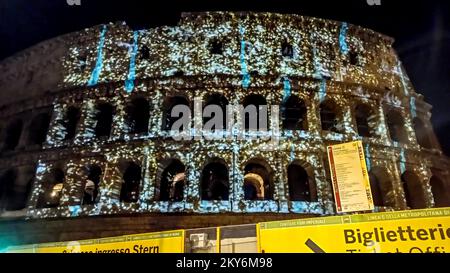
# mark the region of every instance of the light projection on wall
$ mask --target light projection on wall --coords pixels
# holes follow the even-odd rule
[[[128,76],[127,80],[125,82],[125,90],[129,93],[133,91],[134,87],[134,82],[136,74],[136,70],[135,66],[136,58],[138,47],[138,41],[139,31],[134,31],[133,36],[133,42],[132,51],[130,54],[130,64]]]
[[[93,86],[97,84],[103,67],[103,51],[107,29],[107,26],[103,26],[102,31],[101,29],[100,37],[97,50],[97,59],[94,70],[93,71],[90,79],[88,83],[88,86]]]
[[[46,148],[69,147],[76,157],[63,157],[56,162],[41,162],[29,211],[29,217],[70,217],[109,214],[153,212],[183,212],[206,213],[230,212],[241,213],[266,212],[316,214],[334,214],[333,198],[326,159],[326,145],[361,139],[358,135],[353,111],[356,103],[364,102],[373,112],[371,122],[376,133],[369,138],[363,138],[369,168],[384,167],[393,182],[396,176],[393,168],[399,160],[403,164],[409,160],[406,156],[415,146],[409,142],[395,146],[387,137],[384,114],[385,105],[404,111],[414,107],[402,104],[402,98],[414,92],[398,93],[399,87],[408,87],[408,78],[398,71],[398,60],[392,49],[392,40],[372,31],[348,24],[307,17],[263,13],[242,15],[231,13],[212,12],[184,17],[177,27],[162,27],[140,31],[133,31],[123,24],[109,24],[100,30],[93,28],[80,32],[79,39],[74,41],[64,62],[64,87],[91,87],[90,92],[84,92],[82,100],[76,100],[72,93],[55,100],[54,119]],[[268,106],[281,105],[293,96],[303,99],[306,107],[305,130],[278,131],[279,143],[275,150],[266,149],[269,141],[261,137],[238,139],[238,121],[231,130],[232,137],[211,141],[201,138],[190,141],[174,141],[163,128],[172,100],[191,105],[195,98],[201,98],[204,104],[214,94],[224,97],[223,103],[239,105],[250,95],[260,95]],[[202,169],[210,162],[222,162],[229,173],[229,200],[201,200]],[[287,168],[294,160],[307,169],[318,197],[316,202],[292,202],[290,198]],[[60,205],[55,208],[36,208],[36,203],[43,190],[41,185],[48,180],[48,175],[58,164],[64,167],[65,179]],[[161,191],[167,169],[176,161],[184,166],[182,183],[177,183],[177,200],[161,200]],[[262,184],[272,194],[253,200],[245,200],[245,169],[252,164],[257,165],[256,174],[264,180]],[[148,130],[138,134],[129,133],[134,121],[130,116],[130,104],[136,97],[144,98],[148,106]],[[82,205],[83,191],[88,175],[86,168],[95,165],[103,171],[98,187],[99,197],[95,204]],[[327,99],[334,100],[339,132],[322,131],[319,105]],[[81,115],[73,141],[65,141],[64,118],[69,107],[75,105],[81,109]],[[111,129],[100,137],[96,136],[95,129],[99,123],[98,104],[108,104],[111,110]],[[79,70],[78,61],[85,51],[89,60],[96,60],[91,71]],[[132,202],[120,201],[124,183],[138,197]],[[281,127],[280,116],[268,116],[277,128],[270,127],[271,134]],[[403,206],[394,195],[388,203],[396,205],[385,209],[397,209]],[[292,48],[293,54],[283,54],[282,47],[284,43]],[[424,176],[430,175],[419,165],[417,172]],[[136,165],[135,173],[126,172],[131,165]],[[357,54],[356,59],[350,62],[350,52]],[[235,122],[240,120],[239,113],[234,112]],[[221,45],[211,50],[212,41]]]

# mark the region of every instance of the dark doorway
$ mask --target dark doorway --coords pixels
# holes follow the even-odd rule
[[[98,200],[99,186],[101,180],[102,170],[99,166],[95,165],[93,165],[88,167],[88,171],[87,180],[84,187],[84,191],[82,204],[85,205],[91,205],[96,204]]]
[[[179,202],[183,201],[184,196],[185,176],[185,168],[184,164],[180,161],[176,159],[172,159],[162,173],[160,180],[159,197],[159,201],[166,201]]]
[[[201,183],[202,191],[202,200],[208,200],[206,201],[217,200],[221,200],[225,201],[229,199],[229,180],[228,169],[226,165],[222,163],[218,162],[214,162],[209,164],[204,167],[202,174],[202,179]]]
[[[307,109],[305,104],[303,100],[296,96],[292,95],[284,102],[281,108],[282,113],[283,127],[284,130],[307,130]]]
[[[123,180],[120,197],[120,201],[126,203],[136,203],[139,199],[139,190],[141,182],[141,167],[133,162],[129,162],[123,174]]]
[[[144,98],[136,98],[131,101],[127,107],[127,122],[129,129],[130,134],[140,134],[147,133],[149,128],[150,109],[149,102]]]

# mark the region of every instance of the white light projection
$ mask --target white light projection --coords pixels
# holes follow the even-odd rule
[[[69,146],[79,159],[73,160],[65,170],[69,182],[81,179],[76,170],[97,156],[104,158],[102,181],[100,185],[100,201],[91,207],[75,204],[76,189],[71,187],[64,199],[65,205],[58,208],[30,210],[29,217],[70,217],[109,214],[155,212],[169,213],[178,212],[209,213],[231,212],[240,213],[259,213],[266,212],[316,214],[334,214],[331,186],[324,168],[326,162],[325,149],[327,145],[360,139],[355,130],[351,107],[356,100],[366,103],[375,111],[377,124],[373,138],[363,139],[368,157],[379,165],[393,165],[392,157],[385,154],[393,145],[386,137],[386,128],[382,105],[387,104],[405,109],[402,98],[412,96],[412,92],[398,94],[396,87],[408,85],[409,78],[398,72],[397,56],[392,51],[392,40],[372,31],[348,24],[307,17],[264,13],[243,15],[231,13],[213,12],[184,17],[176,28],[166,26],[140,31],[132,31],[125,25],[112,24],[84,30],[77,35],[63,62],[65,87],[84,88],[80,123],[73,146]],[[307,117],[308,131],[280,131],[278,149],[266,152],[269,142],[261,138],[238,139],[240,123],[236,122],[230,138],[214,141],[199,138],[189,141],[173,141],[162,127],[165,97],[182,96],[192,103],[196,97],[204,98],[213,93],[220,93],[232,104],[239,105],[248,94],[262,94],[269,105],[279,105],[293,94],[305,100],[308,110]],[[227,164],[230,176],[230,201],[201,201],[200,179],[203,166],[212,157],[222,158]],[[244,200],[244,169],[246,163],[254,159],[265,160],[274,175],[273,200],[255,201]],[[294,159],[312,167],[318,198],[318,202],[290,202],[286,168]],[[158,201],[155,196],[163,167],[161,162],[171,158],[179,159],[186,167],[183,202]],[[126,123],[126,103],[136,95],[147,97],[151,109],[148,134],[130,137]],[[134,162],[143,168],[139,199],[136,203],[124,204],[119,199],[123,178],[121,164],[124,160]],[[328,98],[333,99],[345,112],[341,114],[341,133],[322,132],[320,126],[319,104]],[[96,123],[95,106],[100,102],[109,102],[115,109],[111,134],[107,139],[96,139],[93,129]],[[65,129],[55,121],[52,126],[47,148],[61,147]],[[70,94],[55,102],[55,118],[60,120],[72,99]],[[281,46],[284,41],[293,47],[293,57],[282,56]],[[210,44],[219,40],[223,49],[213,53]],[[411,99],[407,108],[415,111],[416,100]],[[357,64],[350,64],[349,57],[356,53]],[[239,114],[234,112],[235,121],[240,121]],[[403,149],[413,149],[410,144]],[[33,196],[40,195],[36,189]],[[376,37],[368,41],[367,36]],[[391,177],[397,177],[389,170]],[[279,122],[280,117],[273,116]]]

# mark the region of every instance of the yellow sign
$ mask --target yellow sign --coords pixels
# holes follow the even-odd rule
[[[327,148],[333,187],[337,212],[340,213],[364,211],[370,211],[374,209],[373,199],[370,186],[370,182],[364,154],[364,150],[361,141],[357,141],[349,143],[331,146]]]
[[[409,211],[342,216],[264,223],[258,224],[258,248],[260,252],[269,253],[450,253],[450,208],[436,209]]]
[[[7,253],[149,253],[184,253],[184,230],[180,230],[174,231],[123,236],[89,240],[67,242],[50,243],[46,244],[30,245],[11,247],[6,250]]]

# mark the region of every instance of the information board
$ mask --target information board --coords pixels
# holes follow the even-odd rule
[[[361,141],[357,141],[349,143],[330,146],[327,148],[329,163],[337,213],[341,213],[365,211],[370,211],[374,209],[373,199],[370,186],[370,182],[364,154],[364,150]]]

